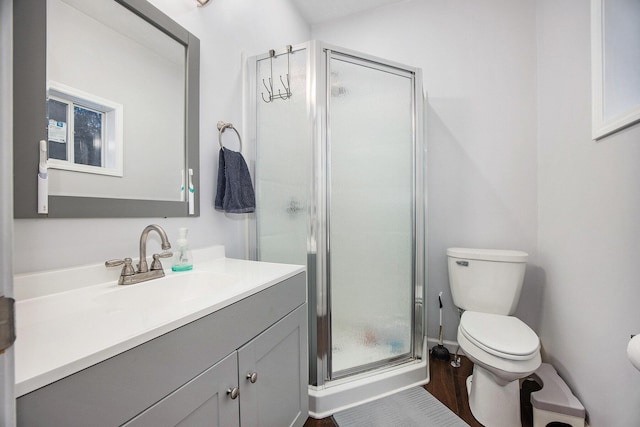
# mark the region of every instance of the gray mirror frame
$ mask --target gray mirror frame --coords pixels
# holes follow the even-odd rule
[[[45,122],[46,110],[46,0],[21,0],[14,3],[14,118],[13,122],[14,210],[14,218],[46,218],[169,217],[199,216],[200,209],[199,196],[199,100],[200,40],[145,0],[114,0],[156,27],[185,46],[187,67],[185,130],[186,152],[185,182],[188,182],[188,168],[193,170],[192,180],[195,193],[194,214],[189,215],[188,201],[164,201],[63,196],[48,196],[48,215],[37,214],[37,178],[39,141],[47,139]]]

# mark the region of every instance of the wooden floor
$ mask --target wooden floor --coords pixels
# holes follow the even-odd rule
[[[473,417],[469,409],[466,385],[466,378],[472,373],[473,365],[467,358],[461,356],[461,367],[454,368],[446,361],[430,360],[430,382],[423,387],[472,427],[483,427]],[[529,401],[530,393],[540,388],[534,381],[524,381],[521,394],[522,427],[532,427],[532,410]],[[310,417],[304,425],[306,427],[336,427],[331,417],[317,420]]]

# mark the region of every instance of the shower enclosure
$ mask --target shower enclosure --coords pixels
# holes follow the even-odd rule
[[[247,62],[248,126],[247,133],[252,143],[257,204],[250,244],[257,260],[307,265],[309,289],[310,409],[312,416],[323,417],[341,409],[395,390],[427,382],[428,376],[424,331],[425,234],[424,225],[424,163],[423,98],[421,70],[314,41],[250,58]]]

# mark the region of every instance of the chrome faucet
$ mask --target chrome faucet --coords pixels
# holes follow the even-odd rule
[[[163,228],[155,224],[146,226],[140,237],[139,247],[140,257],[137,271],[134,270],[131,258],[109,260],[105,262],[105,266],[112,267],[124,264],[118,284],[121,285],[126,285],[138,283],[165,276],[160,258],[167,258],[173,255],[171,252],[166,252],[171,246]],[[158,254],[153,254],[153,259],[150,269],[146,259],[146,244],[148,236],[151,231],[156,231],[161,239],[161,247],[165,252]]]
[[[156,231],[161,239],[161,248],[166,251],[171,248],[171,246],[168,240],[166,233],[163,228],[155,224],[146,226],[140,237],[139,248],[139,256],[138,273],[145,273],[149,271],[148,265],[146,259],[146,243],[148,236],[151,231]],[[151,271],[159,269],[162,270],[162,264],[153,266],[157,260],[154,256]],[[161,257],[167,257],[173,254],[164,255],[166,254],[164,252]]]

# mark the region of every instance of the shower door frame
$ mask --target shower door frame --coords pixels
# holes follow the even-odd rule
[[[309,385],[319,387],[337,385],[351,378],[371,375],[382,370],[424,360],[426,348],[425,325],[426,314],[425,295],[426,271],[426,199],[425,170],[426,162],[425,129],[425,96],[423,92],[421,69],[317,41],[311,41],[293,46],[293,52],[306,49],[307,55],[307,100],[308,133],[312,149],[309,188],[307,235],[307,265],[309,321]],[[329,276],[330,261],[329,226],[328,150],[330,143],[329,102],[331,89],[328,82],[330,59],[333,54],[352,59],[371,67],[383,70],[396,69],[403,73],[412,75],[413,179],[412,277],[413,281],[412,302],[411,348],[409,357],[401,360],[387,360],[383,363],[352,370],[338,378],[332,378],[330,354],[331,336],[331,318]],[[257,62],[269,58],[268,53],[250,58],[246,63],[245,90],[249,101],[245,106],[247,128],[243,129],[250,140],[248,157],[253,164],[254,176],[257,151],[257,111],[258,93],[256,80]],[[249,258],[259,259],[257,221],[254,217],[254,226],[249,228],[248,238]],[[284,49],[276,52],[276,56],[286,53]]]
[[[424,222],[425,218],[424,179],[424,120],[422,82],[421,70],[373,56],[320,42],[312,42],[313,46],[311,50],[316,58],[316,76],[311,78],[315,83],[316,97],[319,114],[315,119],[316,128],[313,135],[322,139],[314,141],[315,152],[316,182],[322,183],[318,197],[319,205],[315,211],[323,213],[323,218],[318,218],[317,226],[324,257],[319,261],[316,251],[316,266],[322,261],[322,268],[316,268],[316,288],[317,308],[322,302],[323,310],[316,315],[317,329],[316,347],[317,361],[315,377],[310,365],[311,380],[317,381],[313,385],[317,386],[362,374],[367,375],[372,372],[417,360],[422,360],[424,345],[424,307],[425,253]],[[331,348],[332,342],[331,329],[331,243],[329,239],[330,227],[331,190],[330,186],[331,168],[329,161],[331,149],[331,123],[330,110],[331,88],[329,82],[331,58],[370,68],[383,72],[388,72],[411,78],[413,88],[412,93],[413,182],[412,195],[412,279],[414,291],[410,302],[412,322],[411,329],[411,346],[409,354],[393,357],[369,364],[342,370],[335,374],[332,368]]]

